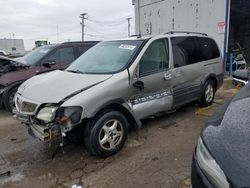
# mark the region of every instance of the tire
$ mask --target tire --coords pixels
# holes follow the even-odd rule
[[[78,124],[80,125],[75,126],[71,131],[66,134],[66,138],[69,143],[77,144],[82,145],[84,145],[84,140],[82,135],[84,135],[84,125],[82,124]]]
[[[216,91],[215,83],[211,80],[207,80],[204,85],[202,92],[201,100],[200,101],[200,105],[201,107],[205,107],[209,106],[213,103],[215,95],[215,89]]]
[[[127,138],[128,132],[128,123],[124,115],[117,111],[112,111],[108,110],[110,111],[104,111],[88,122],[84,134],[84,141],[87,151],[92,155],[103,158],[113,155],[122,149],[124,145]],[[100,142],[103,140],[103,143]]]
[[[17,91],[18,87],[14,87],[12,88],[5,93],[3,95],[3,102],[6,110],[12,113],[12,111],[14,107],[14,98],[15,94]]]

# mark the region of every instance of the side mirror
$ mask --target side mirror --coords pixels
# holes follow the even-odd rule
[[[144,82],[140,81],[137,81],[133,83],[133,85],[134,87],[139,89],[140,91],[144,89]]]
[[[55,60],[47,60],[47,61],[42,63],[42,65],[48,68],[49,68],[57,63],[56,62]]]

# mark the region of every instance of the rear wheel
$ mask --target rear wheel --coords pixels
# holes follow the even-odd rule
[[[107,111],[100,114],[95,118],[89,122],[85,130],[84,140],[87,151],[91,154],[100,157],[104,158],[112,155],[116,153],[121,150],[124,145],[127,138],[128,130],[128,124],[126,119],[123,114],[117,111]]]
[[[14,97],[17,91],[18,87],[14,87],[12,88],[5,93],[3,95],[3,102],[6,109],[7,110],[12,113],[13,110],[15,106],[14,99]]]
[[[205,107],[209,106],[213,103],[215,95],[215,83],[211,80],[207,80],[205,84],[204,85],[202,93],[202,96],[200,102],[200,106]]]

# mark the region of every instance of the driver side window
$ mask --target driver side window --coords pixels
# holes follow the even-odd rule
[[[139,63],[139,71],[140,77],[146,76],[152,74],[159,72],[160,72],[169,68],[169,61],[168,44],[166,39],[159,39],[150,44],[150,45],[142,57]]]
[[[58,64],[58,63],[62,63],[69,64],[73,62],[75,58],[74,57],[74,52],[72,47],[62,47],[64,48],[60,48],[56,50],[46,58],[47,62],[49,59],[49,61],[53,61]]]
[[[46,62],[47,61],[52,61],[58,64],[60,61],[60,53],[58,49],[56,50],[55,50],[47,57],[46,58],[44,61]]]

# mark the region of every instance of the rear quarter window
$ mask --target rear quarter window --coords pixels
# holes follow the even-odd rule
[[[197,40],[200,46],[200,57],[201,61],[204,61],[212,59],[219,58],[220,56],[220,52],[217,45],[213,39],[202,37],[198,37]]]

